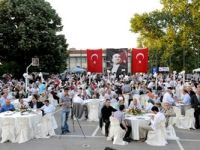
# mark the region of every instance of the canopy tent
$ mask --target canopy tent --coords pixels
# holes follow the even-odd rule
[[[85,69],[80,67],[81,66],[77,66],[74,68],[70,69],[70,72],[73,73],[83,73],[87,71]]]
[[[198,69],[194,69],[193,72],[200,72],[200,68],[196,68]]]

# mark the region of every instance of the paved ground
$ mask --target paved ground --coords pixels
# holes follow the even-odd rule
[[[28,142],[22,144],[18,144],[8,143],[0,144],[0,150],[21,150],[25,149],[32,150],[87,150],[85,149],[92,150],[104,150],[106,146],[107,147],[111,147],[116,149],[119,150],[123,149],[124,150],[131,150],[135,149],[140,150],[189,150],[195,150],[199,149],[200,145],[200,130],[186,130],[176,129],[177,136],[181,139],[178,141],[173,140],[169,141],[167,146],[161,147],[150,146],[145,143],[136,142],[132,142],[125,146],[123,146],[113,145],[111,141],[106,141],[106,139],[101,133],[98,127],[98,122],[91,122],[83,120],[79,122],[86,136],[85,139],[82,133],[79,125],[77,121],[75,119],[74,124],[74,128],[75,130],[73,132],[73,124],[71,119],[69,122],[71,133],[66,135],[59,135],[61,131],[58,128],[56,131],[57,135],[48,139],[34,139]],[[60,126],[59,121],[60,123],[60,111],[55,114],[59,126]]]

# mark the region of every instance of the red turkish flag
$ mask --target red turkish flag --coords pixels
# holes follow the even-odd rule
[[[93,73],[102,73],[102,49],[90,50],[92,49],[87,49],[87,71]]]
[[[132,51],[132,73],[136,73],[138,72],[143,73],[147,73],[148,69],[148,48],[133,48]]]

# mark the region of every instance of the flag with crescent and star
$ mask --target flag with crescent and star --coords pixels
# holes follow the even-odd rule
[[[91,49],[87,49],[87,71],[93,73],[102,73],[102,49],[93,49],[95,50]]]
[[[132,73],[147,73],[148,69],[148,48],[133,48],[132,51]]]

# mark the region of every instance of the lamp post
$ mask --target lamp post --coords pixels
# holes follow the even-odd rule
[[[183,51],[183,70],[185,70],[185,61],[186,61],[185,57],[185,53],[187,42],[186,43],[187,38],[186,40],[187,36],[186,38],[186,33],[184,33],[184,39],[185,41]],[[187,0],[186,4],[186,8],[185,15],[186,13],[185,18],[185,27],[187,23],[187,21],[188,17],[187,19],[188,15],[187,14],[189,10],[188,9],[188,5],[192,4],[192,0]]]
[[[29,77],[28,73],[28,69],[32,66],[39,66],[39,58],[35,57],[31,59],[33,60],[32,61],[26,68],[26,73],[23,74],[23,75],[25,79],[25,89],[27,95],[28,83],[28,77]]]

